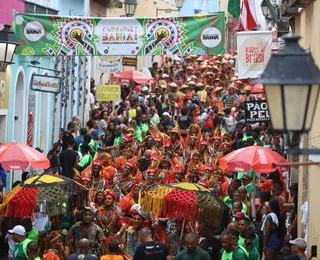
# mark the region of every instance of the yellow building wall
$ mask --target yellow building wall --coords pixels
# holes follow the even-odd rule
[[[8,109],[9,90],[10,84],[10,66],[8,66],[6,70],[6,72],[0,72],[0,109]]]
[[[134,17],[153,17],[157,16],[157,8],[160,9],[171,9],[176,10],[175,3],[174,1],[170,0],[139,0],[137,8]],[[116,8],[112,10],[108,10],[108,17],[114,17],[125,16],[125,11],[124,4],[122,9]],[[164,12],[166,11],[158,11],[158,16],[178,16],[178,12],[176,11],[172,11],[169,13]]]
[[[228,1],[224,0],[219,0],[218,5],[218,9],[219,11],[223,11],[227,14]]]
[[[320,9],[320,0],[315,0],[308,6],[304,8],[302,12],[295,20],[295,33],[302,36],[300,43],[305,49],[310,49],[317,65],[320,66],[320,17],[318,13]],[[316,166],[310,166],[308,174],[308,216],[308,246],[309,252],[312,245],[318,246],[318,257],[312,259],[320,259],[319,255],[320,253],[320,225],[319,218],[320,214],[319,199],[320,167]],[[309,136],[309,144],[317,148],[320,148],[320,100],[319,100],[314,120],[312,129]],[[320,161],[319,156],[316,160],[316,161]]]

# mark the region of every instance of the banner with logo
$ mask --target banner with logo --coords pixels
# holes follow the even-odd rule
[[[218,13],[203,14],[187,17],[162,17],[140,18],[129,18],[125,17],[117,18],[104,18],[74,17],[28,14],[17,14],[15,22],[15,33],[20,44],[16,51],[18,55],[35,56],[75,55],[84,56],[129,55],[168,55],[211,54],[224,54],[224,30],[225,32],[224,12],[216,12]]]
[[[97,88],[97,101],[104,101],[102,102],[111,101],[120,101],[121,99],[121,94],[120,85],[99,85]]]
[[[110,73],[115,74],[122,71],[123,68],[122,63],[122,57],[120,56],[101,56],[96,58],[98,58],[98,66],[101,71],[104,71]]]
[[[251,78],[257,78],[261,75],[269,60],[271,54],[272,38],[272,32],[249,31],[251,32],[241,32],[237,33],[237,51],[238,55],[237,64],[237,73],[240,79]]]
[[[249,101],[245,102],[245,122],[248,123],[255,124],[253,123],[269,121],[270,120],[270,116],[267,103],[266,101]]]

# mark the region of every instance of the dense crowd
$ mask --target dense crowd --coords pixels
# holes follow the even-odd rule
[[[220,159],[237,149],[252,146],[269,148],[283,155],[283,137],[272,132],[269,122],[246,124],[244,101],[265,99],[263,94],[251,93],[253,85],[250,81],[238,79],[235,75],[236,56],[228,55],[202,56],[193,55],[182,58],[166,57],[160,67],[156,61],[149,70],[155,81],[140,85],[134,82],[121,84],[121,102],[95,102],[95,83],[92,78],[90,96],[91,118],[84,126],[79,117],[74,117],[47,155],[52,165],[44,174],[58,174],[73,179],[89,189],[87,204],[79,198],[69,198],[69,202],[56,205],[63,208],[62,214],[51,216],[38,206],[33,216],[13,220],[3,219],[1,227],[1,251],[4,258],[25,259],[95,259],[99,256],[101,260],[116,259],[189,259],[256,260],[263,257],[268,260],[279,259],[283,257],[305,259],[306,240],[297,237],[297,184],[289,185],[288,173],[278,168],[272,173],[256,172],[252,169],[247,172],[224,171],[219,166]],[[194,219],[186,222],[177,217],[160,216],[144,211],[146,194],[161,186],[175,183],[187,183],[196,184],[207,189],[227,208],[227,213],[220,221]],[[30,172],[25,178],[31,177]]]

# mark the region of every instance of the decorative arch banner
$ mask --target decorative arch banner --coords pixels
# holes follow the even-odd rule
[[[224,12],[218,12],[207,14],[199,14],[194,16],[184,17],[162,17],[140,18],[104,18],[74,17],[28,14],[16,14],[16,19],[14,24],[16,36],[20,44],[15,52],[19,55],[30,56],[63,56],[67,55],[88,56],[131,55],[185,55],[196,54],[200,55],[211,54],[224,54],[225,42],[225,24]]]

